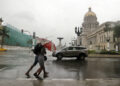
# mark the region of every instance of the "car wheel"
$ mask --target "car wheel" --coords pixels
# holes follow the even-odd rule
[[[80,56],[79,57],[78,55],[77,60],[80,60]]]
[[[57,60],[62,60],[62,54],[58,54],[57,56]]]
[[[80,59],[82,60],[85,60],[85,55],[80,55]]]

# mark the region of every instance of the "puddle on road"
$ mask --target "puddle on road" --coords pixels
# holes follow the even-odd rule
[[[53,62],[52,66],[51,66],[54,71],[51,72],[55,74],[50,74],[56,78],[71,78],[80,80],[81,79],[90,79],[88,78],[92,79],[97,78],[97,79],[102,78],[120,78],[120,60],[118,59],[110,59],[106,58],[108,59],[97,59],[91,60],[93,59],[88,59],[85,61],[68,60],[57,61],[53,61]]]

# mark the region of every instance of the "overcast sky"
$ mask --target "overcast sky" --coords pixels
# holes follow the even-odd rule
[[[31,32],[31,33],[35,31],[37,35],[38,36],[42,38],[46,38],[46,37],[50,40],[54,41],[56,45],[58,42],[57,37],[64,37],[63,44],[66,42],[68,44],[76,35],[74,31],[75,26],[81,26],[85,14],[88,10],[89,7],[91,7],[93,12],[95,12],[97,16],[98,20],[98,21],[100,24],[107,21],[116,21],[120,20],[120,0],[0,0],[0,17],[2,17],[4,21],[5,22],[10,24],[20,29],[23,29]]]

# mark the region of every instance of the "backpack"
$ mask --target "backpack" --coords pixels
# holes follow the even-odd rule
[[[40,44],[38,44],[34,47],[33,52],[36,56],[37,55],[41,53],[41,50],[43,46]]]

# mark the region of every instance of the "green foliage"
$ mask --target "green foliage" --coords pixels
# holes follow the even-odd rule
[[[112,30],[113,29],[109,26],[110,25],[106,23],[105,26],[104,31],[107,32]]]
[[[115,55],[119,54],[119,53],[113,50],[108,51],[106,50],[102,50],[101,49],[100,54],[106,54]]]
[[[94,50],[88,50],[88,54],[96,54],[96,51]]]
[[[4,36],[9,37],[8,32],[9,32],[6,28],[6,26],[3,26],[3,28],[0,32],[1,35]]]
[[[116,25],[114,28],[114,37],[119,38],[120,36],[120,25]]]
[[[120,54],[120,51],[117,52]]]
[[[3,29],[0,30],[0,36],[2,36],[1,47],[2,48],[4,43],[4,39],[5,37],[9,38],[8,32],[9,32],[6,28],[6,26],[3,26]]]

